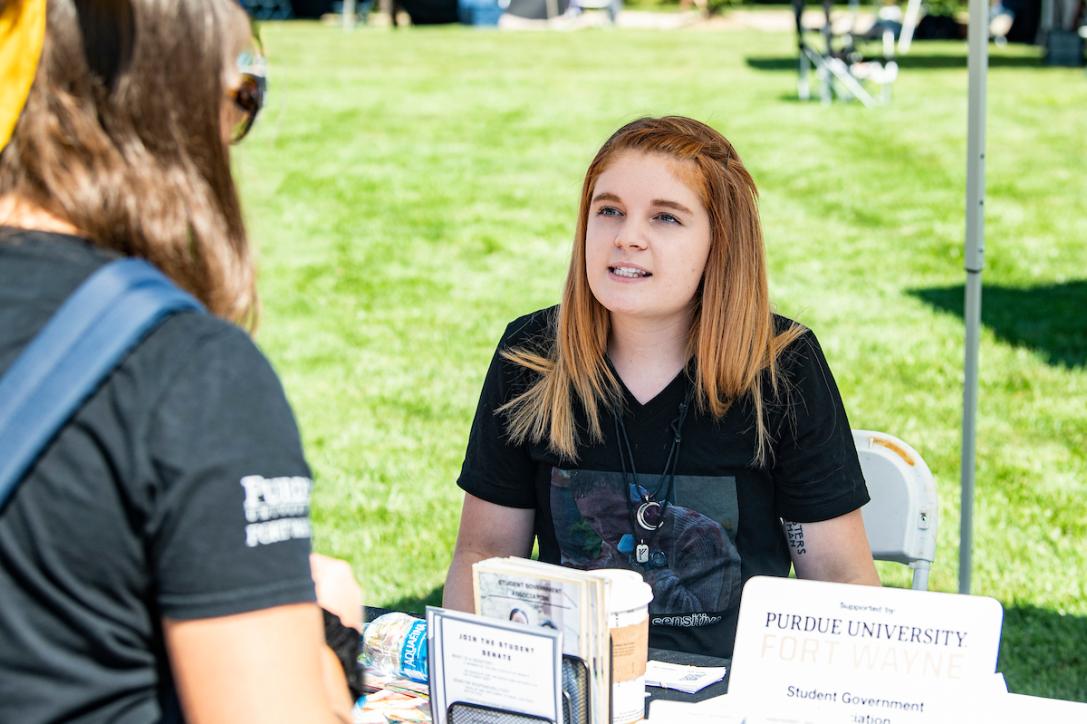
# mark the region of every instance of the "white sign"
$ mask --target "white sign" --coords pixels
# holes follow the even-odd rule
[[[427,612],[431,704],[433,721],[437,724],[445,724],[451,706],[521,714],[557,724],[561,721],[561,670],[562,642],[560,632],[548,628],[527,626],[429,606]]]
[[[755,576],[743,590],[728,694],[750,712],[757,710],[827,722],[879,722],[883,724],[943,720],[958,699],[949,694],[989,688],[996,666],[1003,612],[999,603],[992,598]]]

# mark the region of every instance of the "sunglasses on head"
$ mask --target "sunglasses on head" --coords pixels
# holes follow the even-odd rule
[[[231,96],[235,105],[242,113],[241,119],[236,123],[231,132],[231,143],[238,143],[248,134],[263,106],[266,94],[267,82],[265,76],[247,72],[243,72],[236,88],[231,91]]]
[[[231,90],[230,96],[234,104],[241,113],[241,119],[236,123],[231,132],[231,143],[238,143],[248,134],[264,104],[267,90],[267,65],[257,26],[251,23],[252,37],[252,46],[237,57],[237,68],[239,72],[239,80],[237,86]]]

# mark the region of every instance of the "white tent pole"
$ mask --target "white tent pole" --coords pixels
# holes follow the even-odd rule
[[[970,0],[968,73],[969,77],[965,268],[966,278],[964,307],[965,337],[961,477],[961,503],[959,593],[970,593],[975,471],[977,401],[978,395],[978,361],[981,309],[981,277],[984,261],[985,132],[986,124],[986,93],[988,58],[988,0]]]

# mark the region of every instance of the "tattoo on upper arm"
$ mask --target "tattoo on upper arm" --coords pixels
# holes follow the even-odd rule
[[[799,556],[804,555],[806,551],[803,528],[801,524],[788,521],[783,521],[784,530],[786,535],[788,545],[793,554]]]

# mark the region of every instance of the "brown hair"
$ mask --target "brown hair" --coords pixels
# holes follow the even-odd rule
[[[592,295],[585,269],[585,240],[590,204],[597,179],[620,152],[634,150],[693,162],[697,170],[696,190],[710,218],[711,244],[688,336],[688,351],[696,361],[695,384],[699,408],[721,418],[738,398],[750,394],[753,405],[757,439],[754,463],[766,464],[771,440],[766,420],[762,379],[767,379],[771,391],[778,391],[779,377],[777,364],[781,351],[805,331],[798,324],[776,331],[768,291],[764,248],[755,184],[732,145],[719,133],[703,123],[684,117],[641,118],[619,129],[606,141],[590,165],[583,182],[575,240],[563,296],[546,349],[503,349],[503,357],[539,375],[525,391],[498,409],[506,413],[509,436],[516,442],[546,442],[553,451],[573,461],[578,443],[574,412],[575,397],[586,413],[589,437],[594,443],[603,439],[598,416],[602,406],[615,408],[620,404],[619,385],[605,359],[609,330],[609,313]]]
[[[233,12],[242,13],[230,0],[103,0],[92,2],[49,0],[43,55],[31,91],[9,145],[0,154],[0,193],[28,201],[71,223],[99,247],[147,259],[202,301],[214,314],[254,327],[257,307],[253,265],[236,189],[230,173],[229,152],[220,135],[226,53]]]

